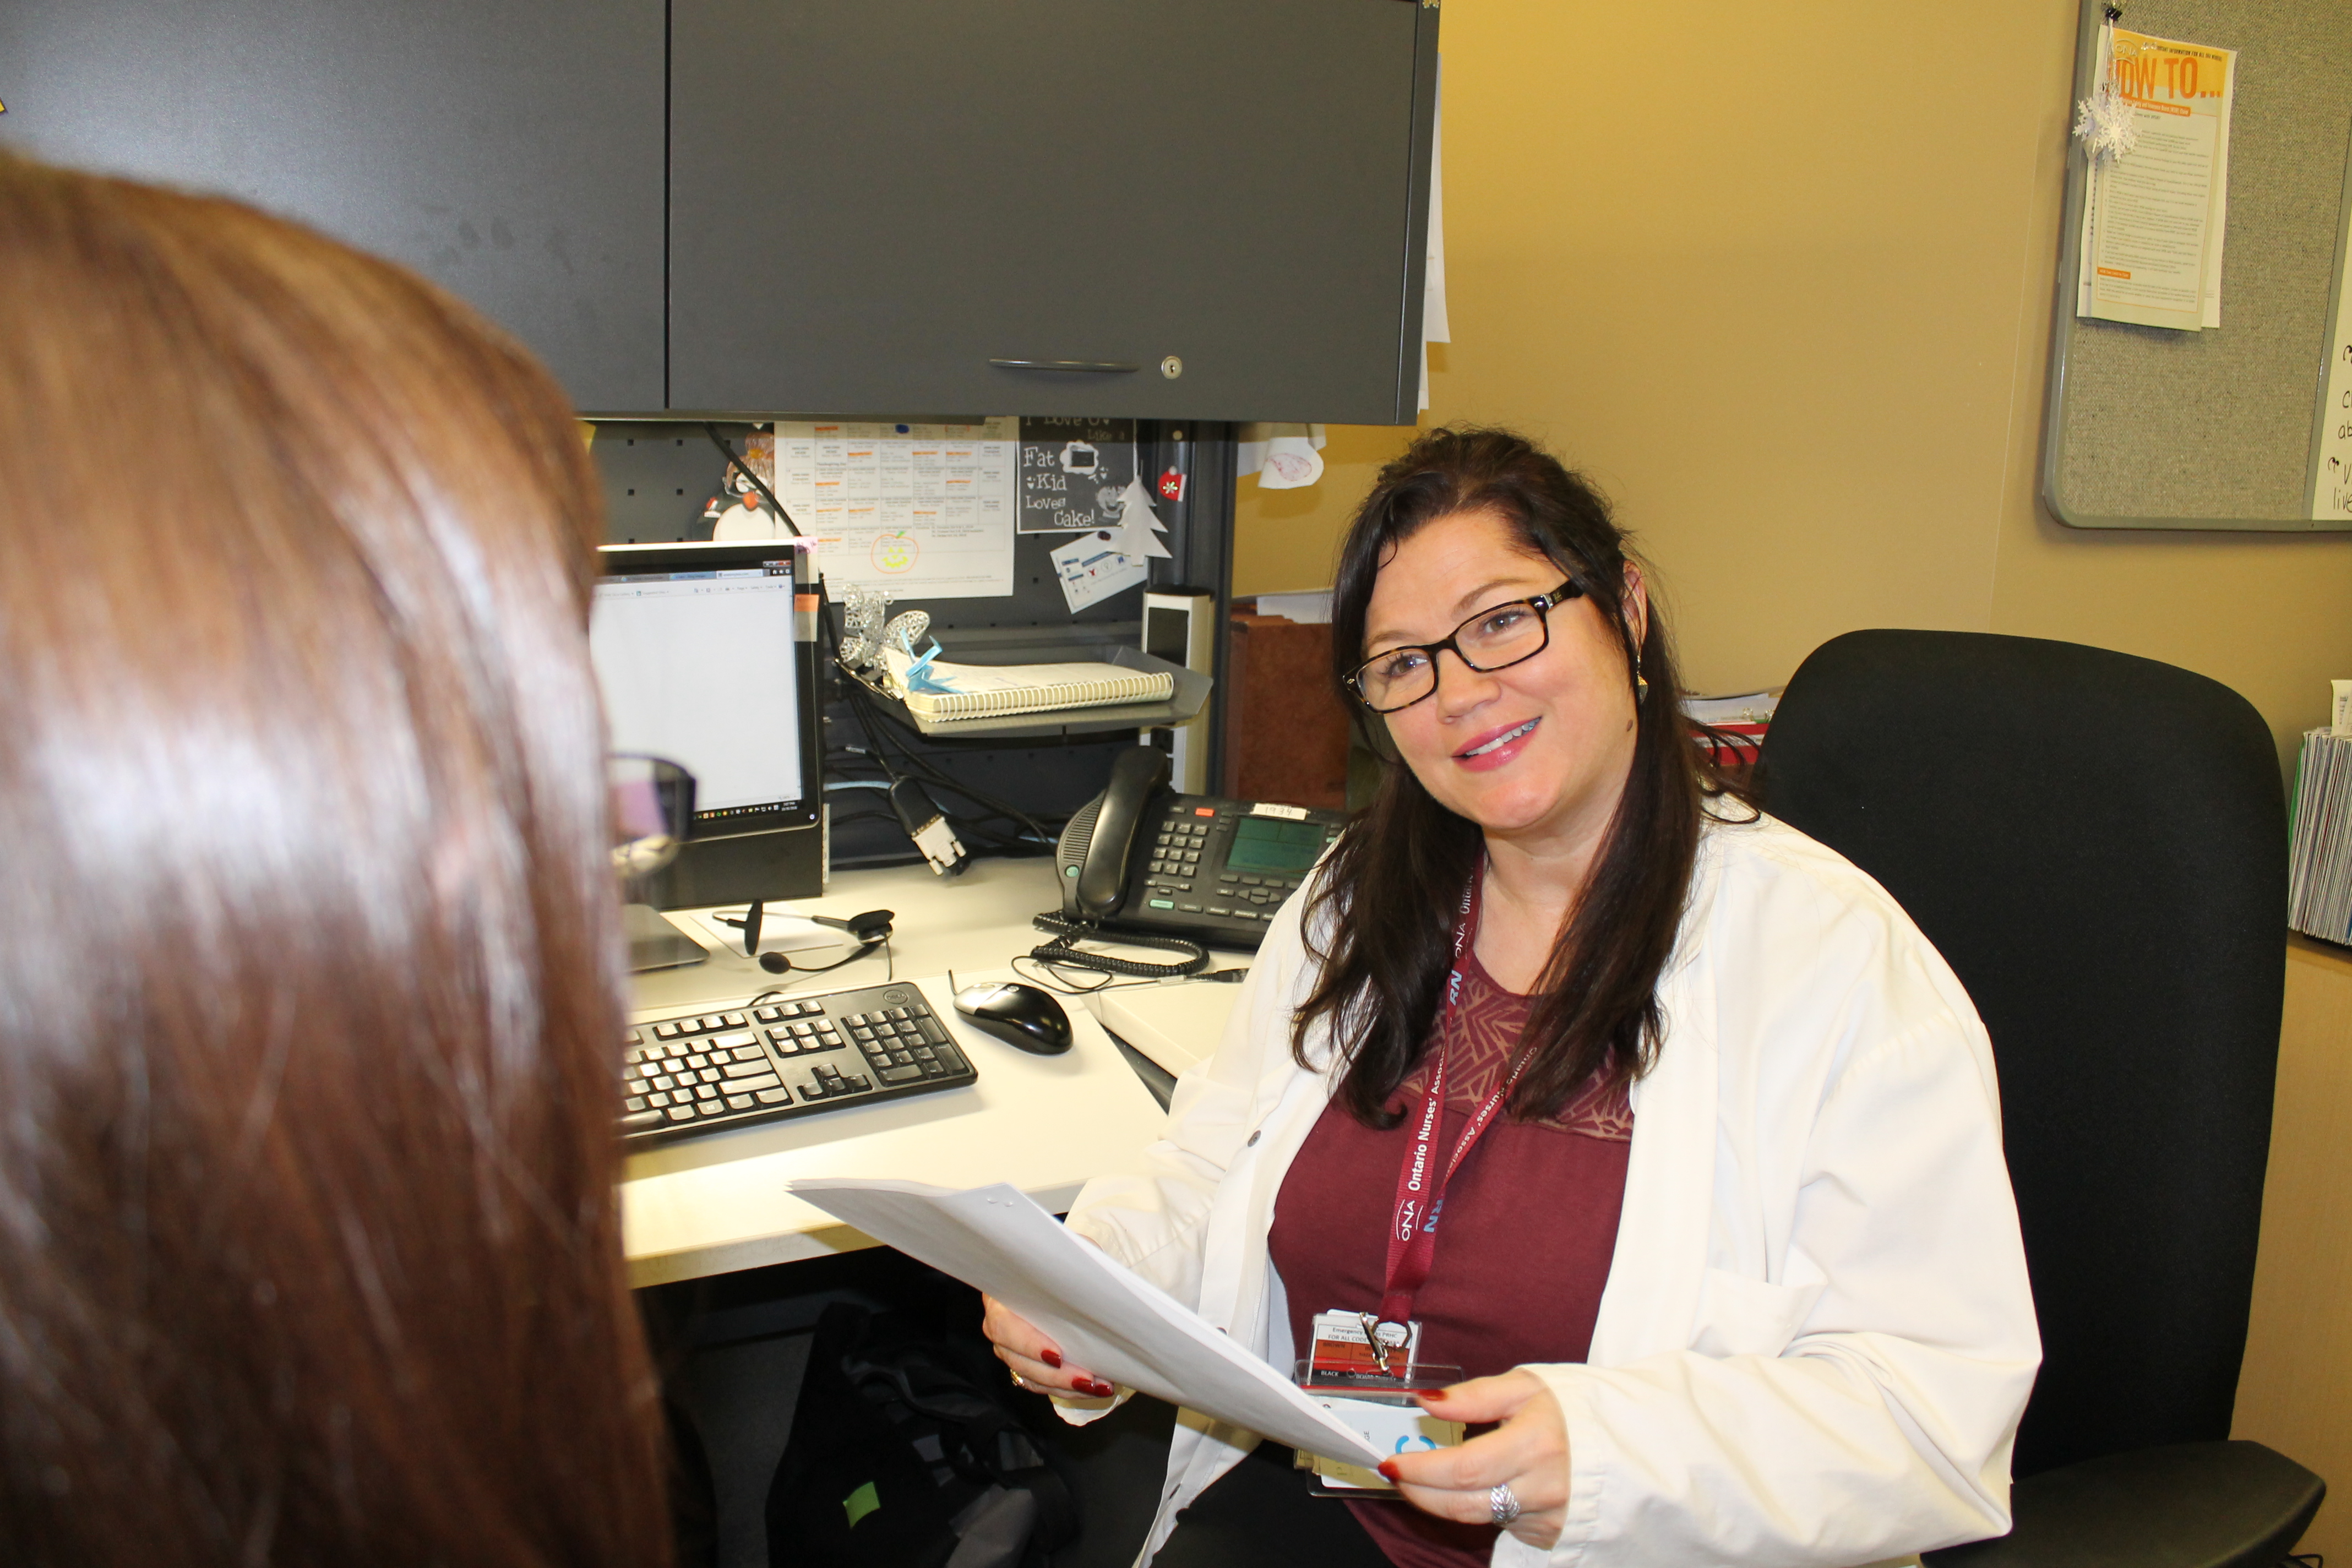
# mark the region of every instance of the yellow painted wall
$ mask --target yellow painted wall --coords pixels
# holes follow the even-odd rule
[[[1262,491],[1255,476],[1241,479],[1237,491],[1233,582],[1235,595],[1326,587],[1332,582],[1337,545],[1345,531],[1353,509],[1369,490],[1381,466],[1405,447],[1415,431],[1410,427],[1331,426],[1328,427],[1324,475],[1313,487]]]
[[[2269,1166],[2263,1194],[2263,1231],[2232,1432],[2290,1455],[2328,1480],[2334,1492],[2299,1548],[2341,1563],[2352,1551],[2352,1510],[2342,1499],[2352,1479],[2352,1317],[2343,1307],[2352,1282],[2352,953],[2298,937],[2287,953],[2284,1012]]]
[[[1453,344],[1433,350],[1433,420],[1490,420],[1531,431],[1600,481],[1662,575],[1693,687],[1724,693],[1782,683],[1808,651],[1841,631],[1874,626],[1986,630],[2081,641],[2164,659],[2212,675],[2252,700],[2282,743],[2325,718],[2329,678],[2352,675],[2352,538],[2199,533],[2084,533],[2059,527],[2037,505],[2040,437],[2074,57],[2074,0],[1988,0],[1937,13],[1859,0],[1638,6],[1591,0],[1448,0],[1444,21],[1445,201]],[[2352,1264],[2339,1151],[2352,1059],[2342,976],[2309,961],[2290,966],[2289,1041],[2239,1428],[2326,1467],[2348,1455],[2339,1394],[2352,1384],[2352,1351],[2331,1286]],[[1312,492],[1241,490],[1236,592],[1325,585],[1337,537],[1378,467],[1412,431],[1333,427],[1325,481]],[[2304,1548],[2352,1555],[2352,1507],[2325,1510]]]
[[[2325,717],[2328,678],[2352,674],[2352,539],[2176,533],[2090,534],[2060,528],[2034,501],[2075,22],[2072,0],[1989,0],[1938,17],[1860,0],[1813,0],[1763,11],[1715,0],[1665,8],[1574,0],[1450,0],[1444,20],[1447,257],[1454,343],[1433,350],[1432,419],[1509,423],[1541,437],[1600,482],[1663,575],[1692,686],[1724,692],[1780,683],[1811,648],[1844,629],[1886,626],[1991,630],[2084,641],[2174,661],[2221,679],[2256,702],[2282,741]],[[1235,591],[1321,585],[1347,513],[1409,430],[1333,427],[1330,472],[1314,492],[1263,492],[1242,481]]]

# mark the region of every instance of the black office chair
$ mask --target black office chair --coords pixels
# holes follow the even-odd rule
[[[2016,1445],[2015,1530],[2007,1538],[1928,1553],[1929,1563],[1973,1568],[2274,1568],[2306,1528],[2326,1492],[2321,1479],[2261,1444],[2227,1440],[2247,1324],[2267,1152],[2282,1001],[2286,890],[2285,819],[2273,741],[2249,702],[2211,679],[2148,659],[2065,643],[1990,635],[1880,630],[1843,635],[1814,651],[1791,679],[1764,742],[1758,777],[1768,810],[1844,855],[1886,887],[1948,960],[1978,1006],[1996,1051],[2007,1144],[2046,1357]]]

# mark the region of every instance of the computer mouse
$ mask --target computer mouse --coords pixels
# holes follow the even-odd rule
[[[956,1011],[980,1030],[1026,1052],[1043,1056],[1066,1053],[1074,1040],[1067,1016],[1056,998],[1042,988],[1021,982],[979,984],[958,992],[953,998]]]

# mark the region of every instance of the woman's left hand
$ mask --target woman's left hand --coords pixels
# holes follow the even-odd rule
[[[1570,1479],[1570,1458],[1564,1416],[1554,1395],[1533,1373],[1519,1368],[1497,1376],[1474,1379],[1422,1395],[1428,1414],[1466,1425],[1500,1421],[1496,1430],[1455,1447],[1399,1455],[1380,1467],[1409,1502],[1435,1516],[1467,1522],[1493,1522],[1491,1489],[1507,1484],[1522,1510],[1507,1529],[1512,1535],[1538,1549],[1549,1549],[1562,1528]]]

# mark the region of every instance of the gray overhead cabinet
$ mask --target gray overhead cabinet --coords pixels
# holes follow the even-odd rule
[[[582,408],[661,408],[664,399],[664,0],[0,0],[0,145],[51,160],[237,195],[414,267],[516,332],[550,363]]]
[[[236,193],[415,266],[499,319],[544,356],[589,414],[997,413],[1409,422],[1414,417],[1438,10],[1427,0],[9,0],[0,12],[0,141],[44,156]]]
[[[1416,416],[1422,270],[1437,10],[1398,0],[673,0],[670,398],[682,409],[929,410],[1409,423]]]

